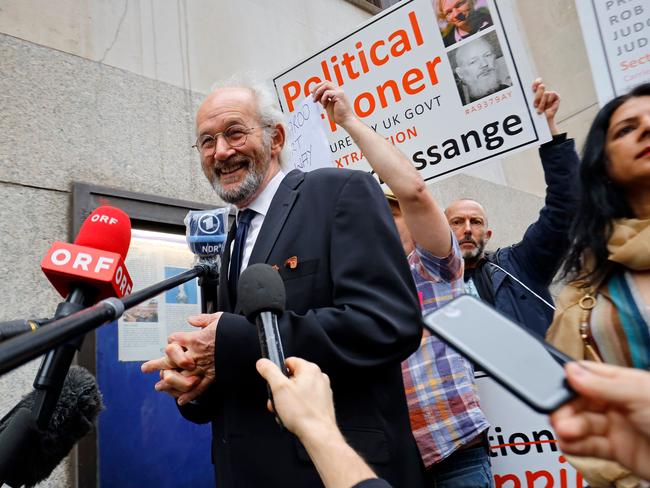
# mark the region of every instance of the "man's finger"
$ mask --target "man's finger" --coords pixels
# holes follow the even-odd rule
[[[329,89],[324,90],[320,96],[320,101],[324,108],[326,109],[330,107],[330,102],[332,102],[333,98],[333,91],[331,88],[327,88]]]
[[[317,85],[312,94],[313,100],[315,101],[319,101],[322,97],[323,92],[332,87],[330,85],[328,82],[322,82],[318,85]]]
[[[575,416],[558,419],[552,422],[552,424],[557,434],[562,438],[569,440],[574,440],[594,435],[603,435],[607,432],[609,424],[609,420],[606,415],[598,413],[587,412],[583,412]]]
[[[545,91],[544,92],[545,88],[543,84],[539,84],[535,92],[534,101],[534,106],[538,108],[540,104]]]
[[[301,358],[294,357],[290,357],[285,360],[285,364],[293,376],[294,375],[298,375],[307,374],[309,371],[313,374],[318,374],[322,373],[318,365],[305,360]]]
[[[536,106],[537,108],[537,112],[540,113],[544,113],[545,111],[548,107],[548,98],[546,93],[544,93],[539,99],[539,100]]]
[[[285,367],[286,367],[288,371],[290,376],[293,376],[296,365],[298,358],[294,357],[287,357],[289,358],[285,358]]]
[[[175,332],[177,333],[170,334],[167,339],[167,344],[176,343],[182,346],[186,346],[189,338],[188,337],[189,332]]]
[[[202,377],[200,381],[194,388],[187,392],[179,396],[177,402],[180,406],[184,405],[194,400],[203,394],[208,388],[213,380],[206,377]]]
[[[155,390],[158,392],[162,392],[167,394],[171,396],[176,399],[185,393],[168,388],[168,385],[163,381],[158,381],[154,386]]]
[[[648,384],[646,376],[647,372],[630,370],[617,366],[588,362],[572,363],[566,364],[565,369],[569,383],[577,392],[586,397],[608,402],[614,405],[620,406],[649,396],[647,389],[639,386]],[[625,375],[625,381],[618,380],[621,374]]]
[[[559,96],[554,92],[546,92],[546,98],[544,102],[545,106],[545,110],[549,112],[546,113],[554,115],[559,107]]]
[[[559,446],[562,451],[568,454],[587,456],[605,459],[612,459],[611,445],[608,439],[604,437],[596,436],[569,442],[563,440],[559,440]]]
[[[284,382],[288,380],[274,363],[269,360],[265,358],[260,358],[256,364],[256,368],[259,373],[269,384],[272,389],[278,386]]]
[[[201,378],[197,376],[186,376],[180,372],[169,370],[165,370],[161,382],[163,383],[164,387],[163,391],[176,390],[184,393],[190,391],[200,382]]]
[[[169,358],[167,356],[163,356],[163,357],[145,362],[141,366],[141,371],[144,373],[149,373],[162,370],[169,369],[174,369],[178,366],[169,362]]]
[[[212,314],[201,314],[190,316],[187,319],[188,323],[193,326],[198,327],[202,327],[200,328],[206,327],[219,318],[222,312],[217,312]]]
[[[610,364],[603,363],[599,363],[594,361],[588,361],[585,360],[581,361],[573,362],[566,365],[573,370],[576,366],[580,366],[581,368],[599,376],[609,378],[614,378],[619,375],[621,371],[626,371],[629,369],[623,367]]]
[[[192,371],[196,366],[194,360],[189,356],[187,351],[178,343],[169,343],[165,349],[165,353],[171,363],[177,365],[177,367],[182,369]]]

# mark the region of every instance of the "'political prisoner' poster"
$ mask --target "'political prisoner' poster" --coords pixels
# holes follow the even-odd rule
[[[625,93],[635,86],[650,81],[650,2],[646,0],[582,0],[576,2],[579,17],[592,71],[593,80],[597,90],[599,102],[601,106],[614,97]]]
[[[282,109],[287,114],[292,114],[319,82],[329,80],[343,87],[359,117],[403,151],[427,181],[474,164],[530,146],[536,146],[551,139],[545,119],[532,108],[532,76],[518,37],[510,0],[477,0],[473,6],[481,21],[477,31],[466,37],[455,36],[452,25],[446,21],[444,14],[437,15],[439,0],[405,0],[369,20],[357,29],[315,54],[284,71],[273,79]],[[323,114],[322,118],[329,145],[329,155],[320,155],[321,160],[329,157],[331,166],[371,171],[370,167],[350,137]]]

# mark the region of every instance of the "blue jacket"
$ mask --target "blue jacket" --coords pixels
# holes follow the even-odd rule
[[[539,151],[547,185],[545,204],[541,210],[537,221],[530,225],[519,243],[486,254],[486,258],[475,273],[482,273],[482,279],[491,284],[493,292],[495,308],[523,326],[543,338],[552,320],[554,311],[504,272],[491,264],[494,263],[507,271],[549,303],[553,303],[548,288],[556,273],[569,246],[568,231],[576,211],[577,173],[579,161],[574,141],[563,136],[554,136],[552,141],[541,146]]]

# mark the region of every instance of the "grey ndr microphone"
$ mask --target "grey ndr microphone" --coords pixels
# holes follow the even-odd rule
[[[277,316],[283,313],[286,300],[284,284],[278,272],[269,265],[260,263],[249,266],[241,274],[238,285],[238,302],[244,314],[251,323],[256,323],[262,356],[270,360],[288,377],[281,338],[278,327]],[[272,393],[267,383],[268,395],[275,411]],[[276,414],[276,418],[281,427],[283,427],[281,419]]]

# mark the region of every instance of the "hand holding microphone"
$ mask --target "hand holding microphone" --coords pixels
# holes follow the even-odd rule
[[[277,315],[283,313],[286,300],[284,284],[278,272],[269,265],[260,263],[249,266],[242,273],[239,279],[238,290],[238,299],[244,314],[250,322],[256,323],[262,356],[270,360],[284,375],[288,377],[282,343],[277,321]],[[268,396],[274,411],[276,411],[272,392],[270,387],[267,383]],[[276,415],[277,422],[283,427],[282,420]]]
[[[292,357],[286,359],[286,365],[290,370],[291,376],[287,377],[273,364],[265,358],[258,360],[256,367],[260,375],[267,381],[274,396],[274,404],[269,401],[268,408],[281,419],[286,428],[301,438],[331,430],[337,430],[332,391],[330,385],[329,377],[315,364],[300,358]]]
[[[179,332],[171,335],[163,357],[145,362],[141,367],[142,373],[160,372],[160,381],[155,385],[156,390],[165,392],[177,399],[179,405],[183,405],[197,398],[205,391],[215,378],[214,349],[218,324],[222,311],[211,314],[202,314],[188,318],[188,322],[202,330],[191,332]],[[283,313],[285,301],[284,285],[278,273],[271,266],[264,264],[253,264],[242,272],[239,282],[238,293],[240,303],[247,318],[257,324],[259,341],[263,357],[270,359],[287,376],[282,345],[277,323],[277,314]]]
[[[244,314],[250,322],[257,326],[262,356],[270,360],[287,376],[285,361],[281,338],[278,329],[277,316],[283,314],[286,300],[284,283],[278,272],[271,266],[262,263],[249,266],[243,271],[239,279],[238,290],[238,300]]]

